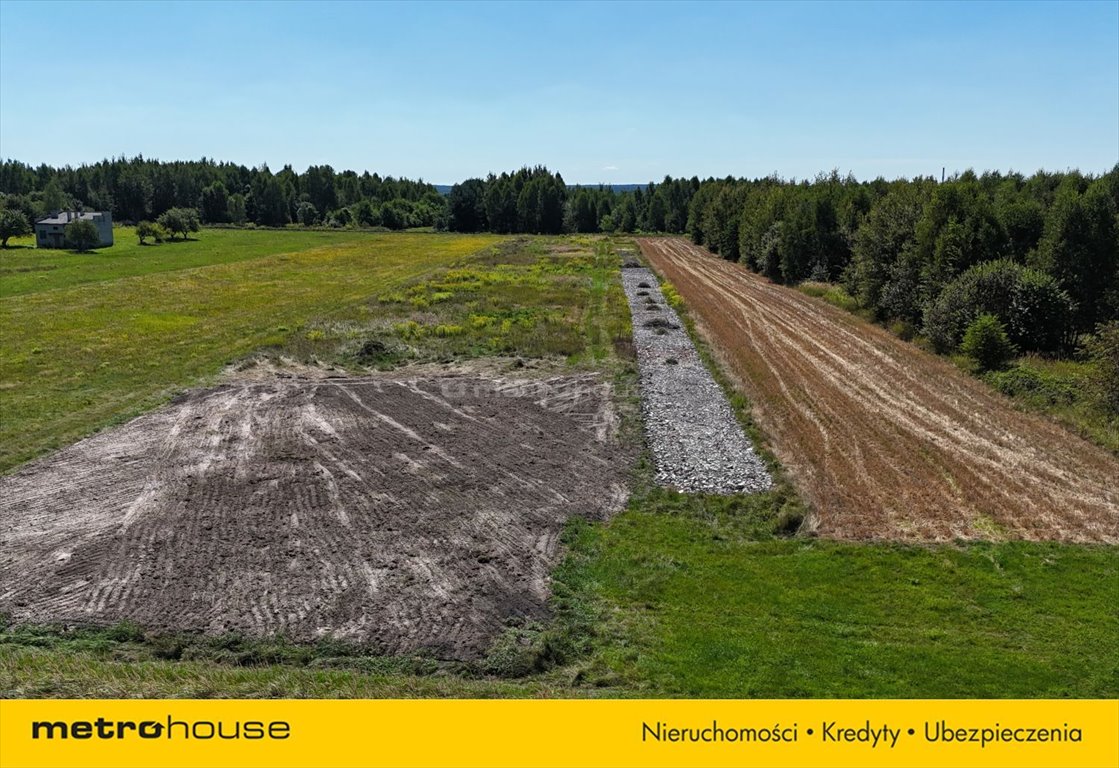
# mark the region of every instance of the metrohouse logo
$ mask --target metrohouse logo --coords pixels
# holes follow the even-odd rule
[[[230,740],[283,740],[291,737],[291,727],[287,721],[239,720],[228,721],[192,720],[176,720],[169,714],[165,719],[135,720],[118,720],[99,717],[94,720],[57,721],[43,720],[31,721],[31,740],[120,740],[133,739],[156,740],[209,740],[213,739]]]

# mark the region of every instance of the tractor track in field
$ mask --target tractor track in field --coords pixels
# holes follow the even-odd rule
[[[301,642],[327,637],[372,645],[389,654],[423,651],[448,660],[478,658],[509,623],[543,619],[563,525],[573,514],[601,520],[624,506],[627,459],[614,436],[610,387],[593,374],[515,380],[465,376],[415,378],[381,377],[244,381],[189,393],[175,403],[31,463],[0,480],[0,610],[18,621],[106,625],[127,619],[152,632],[238,633],[258,637],[279,634]]]
[[[839,539],[933,541],[964,539],[1018,539],[1119,544],[1119,459],[1041,416],[1019,411],[1006,399],[950,364],[851,314],[768,280],[678,238],[644,238],[638,241],[645,258],[674,285],[686,301],[702,333],[753,403],[755,418],[769,437],[773,449],[813,508],[810,526],[820,534]]]

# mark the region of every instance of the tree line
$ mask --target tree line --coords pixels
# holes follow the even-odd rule
[[[446,226],[447,201],[432,184],[347,170],[338,172],[328,165],[313,166],[298,174],[289,165],[274,174],[266,165],[255,168],[209,160],[164,162],[137,157],[128,159],[122,157],[76,167],[31,166],[15,160],[0,161],[0,194],[4,195],[1,208],[18,211],[31,222],[55,210],[78,208],[111,211],[115,221],[131,223],[157,220],[171,209],[196,209],[203,223],[282,227],[291,224],[334,227],[357,226],[397,229]]]
[[[560,176],[541,167],[461,182],[449,194],[449,228],[459,231],[528,232],[660,232],[689,235],[696,243],[785,285],[811,280],[839,283],[881,322],[892,324],[905,336],[922,332],[942,353],[958,349],[970,325],[981,316],[993,316],[1013,347],[1021,351],[1059,352],[1069,349],[1078,336],[1119,317],[1119,168],[1098,176],[1069,172],[959,174],[941,182],[931,177],[861,182],[833,171],[810,180],[670,178],[626,193],[603,187],[567,187]]]
[[[671,232],[684,233],[691,199],[701,185],[698,178],[674,180],[668,177],[660,184],[651,184],[631,191],[618,191],[609,187],[567,186],[559,173],[552,173],[545,167],[538,166],[481,178],[473,178],[452,186],[448,197],[450,230],[466,232],[527,233]]]
[[[107,210],[118,223],[155,222],[172,209],[196,209],[201,223],[268,226],[383,227],[393,230],[420,227],[470,232],[522,233],[684,231],[690,200],[701,184],[698,178],[665,181],[629,192],[617,192],[608,187],[568,187],[560,174],[539,166],[463,181],[444,196],[431,184],[367,172],[337,171],[328,165],[311,166],[299,174],[289,165],[274,174],[265,164],[257,168],[210,160],[162,162],[138,157],[109,159],[76,167],[31,166],[14,159],[0,161],[0,210],[20,212],[29,223],[55,210],[76,209]]]
[[[36,218],[52,210],[74,207],[110,210],[121,223],[179,219],[193,208],[202,224],[237,224],[451,229],[464,232],[527,233],[662,232],[684,234],[720,255],[787,285],[809,280],[840,283],[874,316],[909,333],[923,333],[943,352],[959,346],[969,325],[981,314],[994,315],[1021,351],[1060,351],[1079,335],[1119,315],[1119,166],[1100,176],[1064,172],[959,174],[944,182],[931,178],[862,181],[833,172],[808,180],[672,177],[630,191],[567,185],[560,174],[539,166],[462,181],[445,196],[425,182],[312,166],[300,174],[287,165],[280,172],[206,160],[163,163],[138,157],[112,159],[76,168],[33,167],[14,160],[0,162],[0,217],[4,224]]]
[[[878,319],[927,336],[939,351],[952,351],[960,344],[968,326],[981,315],[994,315],[1018,350],[1052,352],[1067,348],[1077,336],[1119,316],[1119,168],[1097,177],[1076,172],[1019,174],[965,172],[941,183],[932,178],[863,182],[834,173],[806,181],[724,179],[703,181],[691,200],[685,229],[694,241],[777,282],[791,285],[811,279],[839,283]]]

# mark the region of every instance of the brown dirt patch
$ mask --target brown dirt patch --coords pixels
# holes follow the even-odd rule
[[[592,374],[516,381],[483,377],[279,379],[233,383],[190,393],[173,404],[61,451],[0,480],[0,609],[20,621],[106,624],[129,619],[152,631],[236,632],[257,636],[280,633],[297,641],[328,637],[373,644],[392,654],[425,649],[442,658],[477,658],[510,620],[545,617],[549,578],[564,522],[573,515],[602,519],[623,505],[625,468],[613,435],[609,387]]]
[[[1119,543],[1119,459],[1043,417],[1016,410],[1008,400],[942,359],[925,352],[842,310],[762,278],[740,265],[724,261],[682,239],[640,239],[643,255],[672,282],[688,303],[700,329],[753,402],[754,415],[771,440],[771,446],[813,508],[818,532],[840,539],[896,539],[920,541],[1003,538]]]

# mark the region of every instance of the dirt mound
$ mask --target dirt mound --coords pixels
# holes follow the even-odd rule
[[[951,365],[848,313],[767,280],[680,239],[657,238],[639,241],[646,259],[669,278],[699,319],[699,325],[753,401],[755,416],[771,439],[772,447],[814,507],[819,533],[839,538],[868,539],[949,540],[956,538],[1052,540],[1119,543],[1119,459],[1042,417],[1015,410],[1007,400]]]
[[[0,480],[0,610],[19,620],[105,624],[128,619],[155,631],[237,632],[257,636],[280,633],[297,640],[330,637],[375,644],[388,653],[426,649],[443,658],[476,658],[510,618],[543,616],[561,528],[571,515],[602,519],[623,505],[625,467],[613,438],[609,387],[592,375],[515,381],[474,377],[289,379],[231,384],[189,394],[167,407],[90,438]]]

